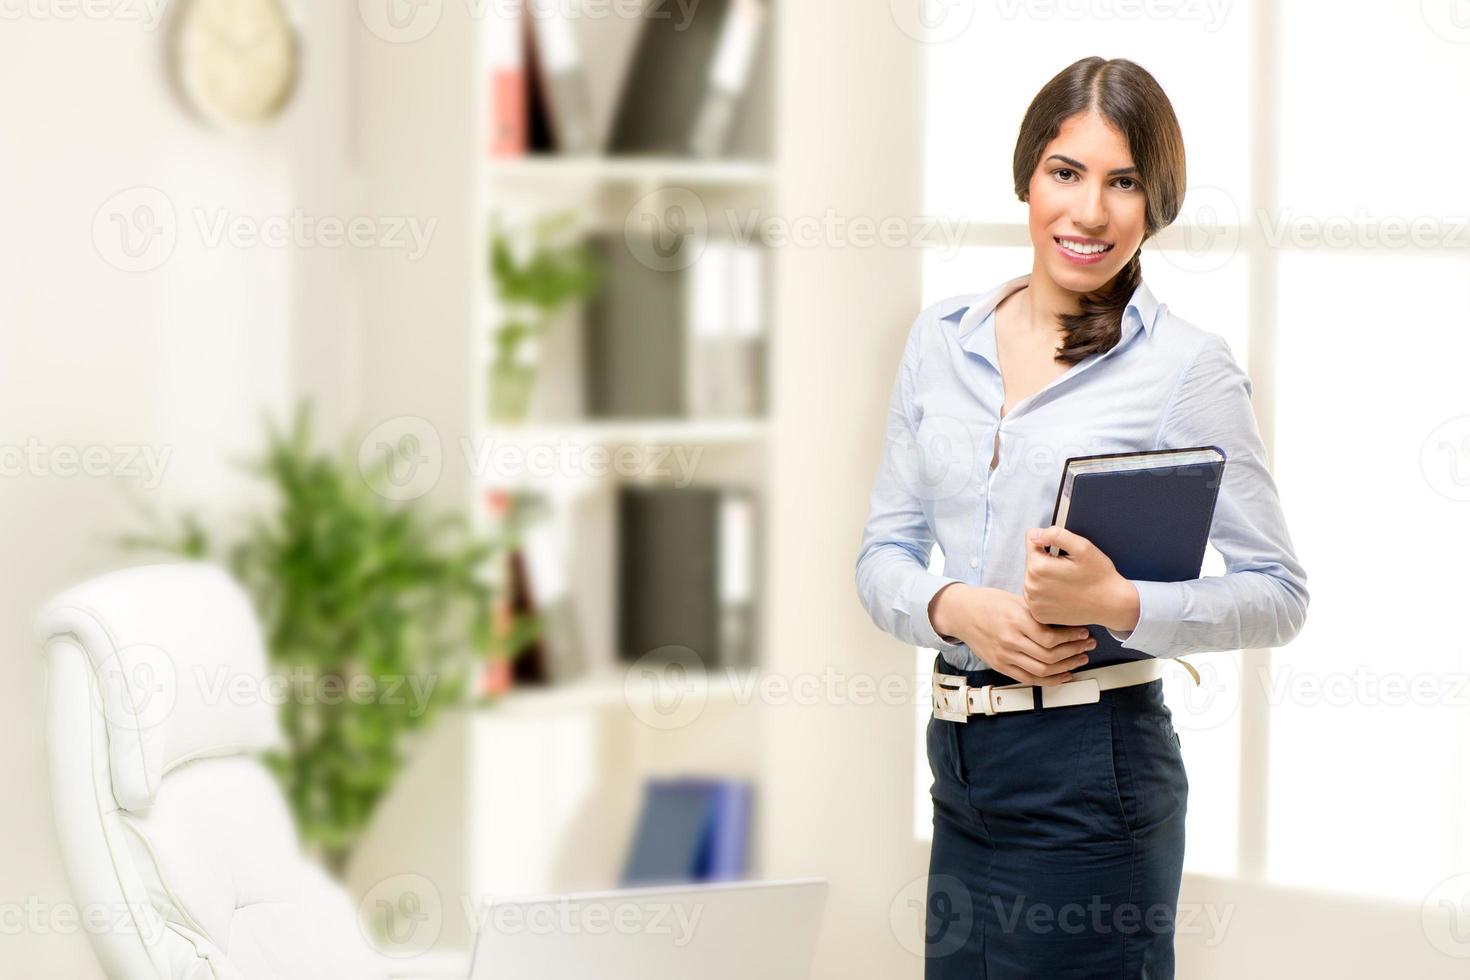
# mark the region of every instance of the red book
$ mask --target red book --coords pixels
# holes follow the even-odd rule
[[[519,157],[527,153],[527,109],[528,101],[524,52],[523,5],[520,1],[491,4],[491,13],[486,20],[485,46],[487,61],[487,105],[489,113],[488,152],[491,158]]]

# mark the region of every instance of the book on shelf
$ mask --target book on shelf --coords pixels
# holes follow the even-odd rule
[[[575,599],[568,586],[566,571],[552,519],[545,519],[533,523],[526,529],[520,553],[528,600],[542,624],[536,652],[540,660],[539,672],[543,681],[554,684],[573,682],[582,675],[586,666],[585,652],[580,633]]]
[[[588,154],[690,156],[700,159],[716,159],[726,153],[746,102],[769,16],[767,0],[706,0],[675,17],[651,3],[625,38],[601,19],[580,16],[574,4],[523,0],[502,0],[490,6],[483,20],[488,126],[487,153],[493,160],[533,154]],[[599,30],[606,49],[588,48],[587,31]],[[634,42],[631,59],[624,54],[627,41]]]
[[[684,323],[686,415],[699,418],[754,418],[763,414],[765,378],[764,248],[756,245],[739,246],[730,241],[711,239],[697,263],[690,270],[686,281]]]
[[[505,694],[513,685],[513,663],[508,654],[514,622],[510,584],[510,564],[508,555],[497,555],[485,571],[486,583],[490,590],[489,628],[492,648],[488,651],[476,684],[478,697],[490,698]],[[485,493],[484,504],[487,519],[493,525],[504,521],[511,508],[511,496],[505,492],[492,490]]]
[[[766,248],[719,239],[708,240],[700,260],[687,269],[666,271],[651,268],[639,261],[620,236],[596,235],[589,241],[607,272],[605,283],[585,306],[582,349],[583,402],[589,418],[757,418],[765,412]]]
[[[553,149],[561,154],[584,154],[596,150],[587,76],[573,22],[576,13],[565,2],[547,3],[532,0],[531,19],[538,78],[546,107]]]
[[[586,414],[594,418],[666,418],[684,415],[683,339],[681,327],[685,271],[662,271],[648,267],[637,259],[620,235],[592,235],[588,241],[606,274],[602,287],[585,303],[582,373]]]
[[[524,10],[520,21],[519,42],[521,46],[524,69],[525,90],[524,111],[526,118],[526,143],[525,152],[529,154],[550,154],[556,151],[555,133],[551,121],[551,108],[545,82],[545,75],[541,67],[541,57],[536,39],[535,28],[529,10]],[[523,8],[526,0],[519,0]]]
[[[732,0],[726,12],[719,40],[710,63],[702,102],[697,109],[689,142],[689,153],[698,158],[716,158],[725,153],[741,101],[748,87],[751,70],[766,20],[767,10],[763,0]]]
[[[736,880],[745,877],[749,870],[752,787],[747,780],[689,777],[648,779],[644,787],[643,800],[621,882],[624,887],[643,885]]]
[[[541,494],[513,494],[496,489],[486,493],[487,515],[508,546],[490,573],[496,593],[496,604],[492,614],[492,633],[497,647],[505,656],[492,659],[482,680],[482,694],[502,694],[512,686],[558,684],[577,680],[586,668],[584,644],[556,533],[556,516],[547,499]]]
[[[610,154],[687,156],[696,140],[699,150],[723,149],[737,111],[764,18],[764,9],[756,12],[750,3],[739,0],[707,0],[691,8],[683,19],[658,14],[658,5],[651,5],[644,17],[633,60],[623,85],[609,143]]]
[[[586,71],[570,11],[561,4],[549,4],[535,0],[502,0],[489,6],[484,22],[484,45],[488,91],[489,132],[488,155],[492,158],[511,158],[533,153],[585,154],[597,150]]]
[[[752,495],[743,489],[713,487],[654,487],[630,485],[618,489],[617,576],[618,650],[623,661],[634,661],[664,649],[671,661],[680,658],[684,649],[692,651],[707,668],[751,666],[755,659],[757,519]]]
[[[485,22],[484,47],[486,55],[487,99],[486,106],[489,113],[488,153],[491,158],[517,157],[527,153],[529,111],[525,51],[524,9],[521,0],[508,0],[492,5]]]

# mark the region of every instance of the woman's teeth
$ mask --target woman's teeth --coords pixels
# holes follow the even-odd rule
[[[1085,244],[1063,239],[1056,239],[1063,247],[1072,252],[1083,255],[1094,254],[1110,250],[1113,245]]]

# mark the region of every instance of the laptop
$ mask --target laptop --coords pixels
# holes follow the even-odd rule
[[[771,880],[669,885],[604,891],[493,900],[482,908],[470,980],[750,980],[808,980],[829,884],[822,878],[796,878]]]

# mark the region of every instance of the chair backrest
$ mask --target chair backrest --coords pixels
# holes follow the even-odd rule
[[[75,901],[89,921],[87,932],[106,971],[113,978],[297,978],[382,977],[381,961],[363,940],[350,899],[301,852],[293,823],[274,779],[256,756],[279,741],[275,689],[269,681],[260,631],[247,598],[226,572],[207,564],[183,563],[133,568],[101,576],[61,594],[44,609],[38,623],[48,663],[47,745],[55,821]]]

